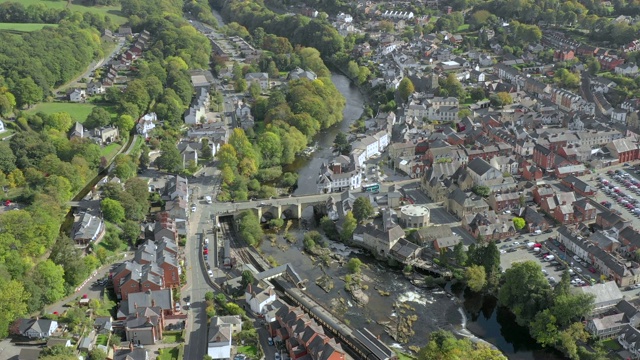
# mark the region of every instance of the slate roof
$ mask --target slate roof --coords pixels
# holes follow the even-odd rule
[[[468,163],[467,168],[480,176],[484,175],[486,173],[492,169],[494,169],[488,162],[481,158],[477,157],[476,157]]]

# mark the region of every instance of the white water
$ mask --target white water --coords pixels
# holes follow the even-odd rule
[[[431,304],[435,301],[432,297],[427,297],[423,295],[413,291],[408,291],[398,296],[398,301],[403,303],[406,302],[413,302],[424,305]]]
[[[462,328],[466,329],[467,319],[467,317],[464,311],[460,306],[458,309],[458,311],[461,315],[462,319],[461,324]]]

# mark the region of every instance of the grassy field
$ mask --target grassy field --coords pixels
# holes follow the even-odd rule
[[[112,143],[101,149],[101,153],[100,155],[105,157],[108,161],[110,161],[120,149],[122,147],[120,144],[116,143]]]
[[[622,349],[622,347],[615,338],[611,339],[610,339],[603,341],[603,346],[607,349],[615,351],[617,351]]]
[[[459,26],[456,31],[457,32],[461,32],[468,31],[469,28],[469,24],[464,24],[460,26]]]
[[[248,346],[238,346],[238,350],[237,350],[239,354],[243,354],[247,355],[248,358],[252,359],[256,359],[257,357],[257,348],[254,346],[250,346],[246,345]]]
[[[9,31],[24,32],[30,32],[39,30],[46,26],[50,26],[57,27],[57,24],[48,24],[26,23],[0,23],[0,31],[5,30]]]
[[[27,111],[27,113],[33,113],[42,112],[46,114],[51,114],[59,112],[65,112],[69,113],[74,120],[83,123],[96,105],[84,103],[61,103],[53,102],[51,103],[41,103],[36,105],[32,108]]]
[[[179,347],[175,347],[173,348],[164,348],[159,350],[159,355],[157,356],[157,360],[178,360]]]
[[[107,346],[108,344],[108,335],[102,334],[101,334],[97,336],[96,345],[102,345]]]
[[[120,6],[87,6],[76,4],[72,4],[70,7],[72,11],[96,13],[110,16],[113,22],[117,24],[122,24],[127,22],[127,18],[123,16],[120,10]],[[48,8],[62,9],[66,7],[67,3],[66,1],[53,1],[31,0],[12,0],[22,4],[26,7],[33,4],[45,4]]]
[[[163,337],[162,341],[165,343],[178,343],[183,341],[182,336],[182,331],[166,331],[164,332],[163,333]]]

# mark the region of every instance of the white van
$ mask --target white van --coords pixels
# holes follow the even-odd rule
[[[534,248],[535,244],[535,242],[528,242],[527,244],[527,248],[530,249]]]
[[[206,196],[205,199],[207,204],[212,204],[212,197],[210,196]]]
[[[540,230],[535,230],[534,234],[537,235],[543,234],[542,233],[542,231]]]
[[[204,243],[208,245],[209,243],[209,239],[207,238],[205,238]]]
[[[555,258],[555,256],[553,255],[549,255],[545,257],[544,260],[544,261],[548,261],[549,262],[554,260]]]

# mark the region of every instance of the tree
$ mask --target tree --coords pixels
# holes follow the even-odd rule
[[[133,118],[129,115],[121,115],[118,119],[116,123],[116,127],[117,126],[121,133],[126,133],[128,134],[135,126],[135,122]]]
[[[42,100],[43,96],[43,92],[42,88],[37,85],[31,77],[26,77],[18,80],[16,84],[13,88],[13,92],[15,96],[16,102],[19,107],[30,106]]]
[[[3,274],[0,277],[0,337],[8,337],[8,329],[15,319],[26,314],[27,312],[27,301],[31,295],[25,291],[22,281],[10,280],[11,276],[3,270]]]
[[[45,120],[45,128],[57,130],[61,132],[66,132],[70,129],[73,124],[73,120],[69,114],[65,112],[59,112],[49,115]]]
[[[212,148],[207,137],[206,139],[206,137],[201,140],[202,146],[201,155],[203,159],[212,159],[213,157]]]
[[[106,220],[114,223],[118,223],[125,218],[125,210],[122,206],[119,201],[112,199],[107,198],[102,200],[101,204],[101,208],[104,216]]]
[[[400,82],[398,86],[398,93],[400,98],[402,102],[406,102],[411,94],[413,94],[415,90],[414,84],[412,82],[408,77],[404,77]]]
[[[523,218],[519,217],[516,217],[512,220],[516,230],[520,230],[524,228],[526,224],[526,222]]]
[[[429,343],[418,352],[417,360],[422,360],[476,359],[493,360],[506,360],[506,357],[498,350],[492,349],[481,343],[474,344],[467,338],[458,339],[450,332],[443,330],[437,330],[429,335]]]
[[[477,265],[472,265],[467,267],[465,271],[465,279],[467,282],[467,284],[472,291],[477,292],[481,291],[485,287],[487,282],[486,277],[486,273],[484,267]]]
[[[473,191],[476,195],[484,197],[488,197],[490,195],[491,191],[489,187],[485,186],[474,186],[472,189],[472,193]]]
[[[0,169],[4,174],[8,174],[12,172],[16,167],[16,157],[10,147],[8,141],[2,141],[0,144]]]
[[[490,96],[490,102],[493,106],[501,108],[512,103],[514,101],[513,100],[509,94],[505,92],[499,92]]]
[[[254,81],[253,80],[249,86],[248,85],[248,89],[250,96],[255,100],[256,98],[257,100],[260,95],[262,90],[260,85],[258,82]]]
[[[279,165],[283,149],[280,137],[276,134],[270,131],[266,131],[259,136],[257,143],[262,155],[262,160],[263,166],[272,166]]]
[[[351,152],[351,143],[349,142],[346,134],[342,132],[338,132],[334,140],[334,149],[344,155],[346,155]]]
[[[235,91],[238,92],[245,92],[247,89],[247,83],[245,79],[243,78],[239,78],[241,79],[236,80],[235,85]]]
[[[344,221],[342,227],[342,232],[340,233],[340,237],[343,242],[347,242],[353,240],[353,234],[357,226],[357,222],[352,212],[350,210],[345,216]]]
[[[477,101],[482,100],[485,98],[485,94],[484,90],[480,87],[476,87],[469,90],[469,96],[470,94],[472,100]]]
[[[368,197],[359,197],[354,201],[353,208],[353,215],[358,222],[361,223],[370,217],[374,214],[374,209]]]
[[[465,264],[468,258],[468,256],[464,248],[464,244],[460,241],[455,245],[453,250],[455,259],[458,265],[462,265],[461,266]]]
[[[270,61],[267,68],[267,72],[269,76],[269,78],[278,78],[279,76],[279,71],[274,61]]]
[[[243,270],[241,274],[241,286],[244,290],[247,286],[254,283],[255,279],[252,272],[249,270]]]
[[[587,59],[587,66],[588,70],[591,75],[596,75],[601,70],[601,66],[600,62],[594,57],[592,56]]]
[[[156,163],[159,168],[167,170],[169,172],[178,172],[183,168],[182,159],[180,153],[176,146],[172,142],[168,141],[163,141],[160,147],[161,155],[156,159]]]
[[[557,341],[558,331],[556,323],[556,319],[551,313],[548,308],[537,314],[535,318],[531,323],[529,327],[531,336],[543,347],[555,345]]]
[[[269,222],[269,227],[277,231],[283,227],[284,225],[284,220],[280,218],[274,218],[276,219],[271,219]]]
[[[129,240],[135,245],[137,239],[140,234],[141,230],[140,231],[140,226],[136,221],[130,220],[126,220],[124,224],[120,227],[122,228],[124,237],[128,240]]]
[[[98,348],[93,348],[89,353],[89,358],[92,360],[105,360],[107,359],[107,355],[103,350]]]
[[[352,274],[359,274],[361,271],[362,263],[360,259],[356,258],[351,258],[347,264],[348,271]]]
[[[256,215],[251,211],[244,211],[240,216],[238,227],[240,237],[248,244],[252,246],[257,246],[261,241],[264,235],[260,222]]]
[[[534,319],[536,314],[543,309],[548,308],[549,304],[548,300],[551,290],[547,280],[542,272],[539,264],[532,261],[527,261],[519,263],[514,263],[511,268],[507,269],[504,274],[504,282],[500,288],[498,296],[500,304],[509,308],[516,316],[516,320],[519,324],[523,325],[527,324]]]
[[[102,127],[109,125],[111,122],[111,114],[102,107],[94,107],[91,112],[88,116],[84,123],[84,126],[90,129]]]
[[[327,237],[328,238],[332,240],[339,240],[339,236],[336,225],[335,224],[328,216],[323,216],[320,220],[320,227],[324,233]]]

